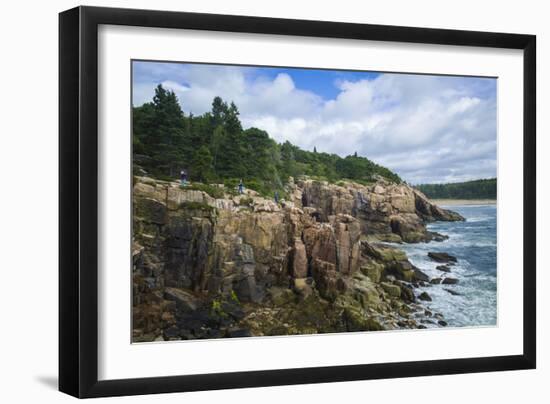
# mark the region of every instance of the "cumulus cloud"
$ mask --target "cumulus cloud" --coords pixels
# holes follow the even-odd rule
[[[234,101],[239,108],[244,127],[257,127],[265,130],[279,142],[287,140],[305,149],[335,153],[345,156],[356,152],[390,168],[410,183],[437,182],[449,182],[496,176],[496,83],[495,79],[398,74],[381,74],[373,78],[333,81],[338,95],[327,100],[312,88],[300,88],[290,73],[279,73],[274,76],[265,76],[260,68],[188,64],[140,63],[134,70],[133,103],[137,105],[150,100],[156,85],[161,83],[175,92],[185,112],[200,114],[210,110],[212,99],[218,95],[229,101]]]

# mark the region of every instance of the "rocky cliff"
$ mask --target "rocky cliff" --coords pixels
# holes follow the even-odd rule
[[[214,198],[206,192],[144,177],[134,177],[133,197],[133,340],[142,341],[377,330],[401,328],[424,328],[423,323],[445,324],[441,315],[427,310],[419,300],[414,286],[431,280],[410,263],[404,253],[381,242],[419,242],[443,240],[445,236],[426,231],[426,222],[438,220],[463,220],[460,215],[433,205],[423,194],[404,184],[397,185],[381,181],[369,186],[348,182],[334,184],[306,179],[288,182],[289,199],[278,204],[249,191],[244,195],[233,196],[220,186],[221,198]]]

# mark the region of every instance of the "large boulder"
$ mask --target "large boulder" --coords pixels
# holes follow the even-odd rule
[[[444,252],[428,252],[428,257],[435,261],[439,263],[454,263],[458,262],[456,257]]]

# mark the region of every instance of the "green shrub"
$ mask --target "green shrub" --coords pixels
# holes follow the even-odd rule
[[[211,212],[215,211],[216,208],[205,203],[190,201],[184,201],[178,206],[182,209],[191,210],[198,210]]]
[[[241,197],[239,201],[239,205],[242,206],[251,206],[253,203],[253,199],[249,197]]]
[[[241,303],[240,302],[236,293],[234,290],[231,290],[231,292],[230,296],[231,300],[237,303]]]
[[[224,188],[219,187],[215,185],[206,184],[200,183],[193,183],[187,186],[179,186],[183,189],[195,190],[202,191],[206,193],[212,197],[216,199],[222,199],[225,195]]]

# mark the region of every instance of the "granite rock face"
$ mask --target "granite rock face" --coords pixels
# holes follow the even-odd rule
[[[144,177],[135,177],[133,192],[133,341],[143,341],[327,332],[419,327],[412,314],[417,308],[410,284],[416,281],[429,281],[421,271],[413,266],[402,251],[380,244],[381,241],[414,242],[434,240],[434,234],[427,231],[425,223],[435,220],[463,220],[458,214],[439,208],[417,191],[406,185],[381,182],[368,186],[347,182],[334,184],[306,179],[288,182],[288,200],[277,204],[254,193],[248,194],[246,203],[228,193],[222,198],[214,198],[203,191],[181,187],[177,184]]]

